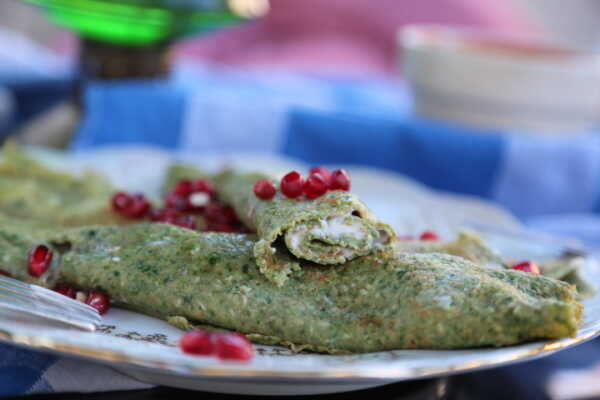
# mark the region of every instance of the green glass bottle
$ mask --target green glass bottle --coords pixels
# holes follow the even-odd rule
[[[80,38],[81,43],[80,58],[80,68],[83,76],[103,79],[141,77],[152,77],[164,75],[168,70],[168,47],[174,41],[183,36],[229,25],[262,15],[268,10],[268,0],[24,0],[42,7],[51,21],[75,32]]]
[[[267,0],[95,0],[25,0],[43,7],[51,20],[57,24],[68,28],[89,39],[125,45],[147,45],[172,40],[187,34],[212,29],[264,14],[268,6]]]

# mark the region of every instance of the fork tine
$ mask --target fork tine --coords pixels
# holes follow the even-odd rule
[[[61,300],[65,297],[59,293],[58,293],[53,290],[47,289],[43,287],[35,285],[31,285],[25,282],[18,281],[18,280],[6,277],[0,276],[0,284],[4,284],[4,286],[9,286],[21,290],[25,293],[34,293],[45,298],[50,299],[59,299]],[[73,304],[76,306],[85,309],[94,309],[86,304],[79,302]]]
[[[92,332],[101,321],[101,317],[97,310],[90,306],[70,298],[66,297],[61,294],[42,287],[21,282],[8,277],[0,276],[0,308],[2,308],[65,323]]]
[[[44,304],[34,300],[34,299],[12,293],[7,293],[0,290],[0,299],[27,306],[40,312],[51,313],[59,313],[79,319],[83,319],[97,321],[101,320],[99,314],[94,315],[82,314],[82,313],[70,310],[53,305]]]
[[[8,290],[28,296],[32,296],[37,298],[59,303],[79,310],[85,312],[96,314],[97,310],[88,305],[78,301],[65,302],[64,300],[68,298],[59,293],[39,286],[29,284],[10,278],[0,276],[0,288],[4,288]]]
[[[74,300],[67,298],[60,302],[48,302],[45,300],[40,301],[39,299],[26,295],[28,294],[18,293],[12,290],[4,291],[0,290],[0,297],[14,299],[34,307],[52,312],[57,312],[53,310],[59,310],[65,313],[71,313],[78,316],[79,318],[94,319],[92,320],[100,319],[98,312],[94,309],[91,311],[85,310],[83,311],[77,308],[72,308],[71,304]]]
[[[47,319],[60,322],[89,331],[95,331],[97,324],[95,321],[91,321],[87,319],[79,319],[70,317],[70,316],[57,313],[49,313],[34,309],[25,304],[15,304],[0,297],[0,308],[23,313]]]
[[[94,312],[73,307],[70,303],[74,302],[74,300],[66,298],[60,302],[56,301],[48,301],[48,300],[30,296],[26,294],[0,288],[0,296],[9,299],[22,303],[27,304],[28,307],[38,309],[40,312],[66,314],[72,315],[75,318],[93,321],[99,321],[100,319],[99,315],[94,309]]]

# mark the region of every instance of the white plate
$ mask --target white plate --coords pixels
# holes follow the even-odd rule
[[[492,348],[448,351],[404,350],[345,356],[309,354],[294,354],[283,348],[257,345],[258,355],[249,363],[218,362],[210,358],[188,356],[181,353],[175,345],[182,332],[160,320],[126,310],[112,309],[104,318],[102,332],[86,333],[71,329],[28,321],[12,315],[0,317],[0,339],[18,345],[104,363],[128,375],[149,383],[199,390],[243,394],[306,394],[329,393],[367,388],[393,382],[445,375],[525,360],[549,354],[592,338],[600,332],[600,295],[585,302],[584,323],[576,338],[532,343],[498,349]],[[371,169],[349,167],[354,191],[385,220],[391,223],[400,233],[414,234],[431,228],[450,237],[464,220],[474,220],[512,228],[518,227],[518,223],[506,212],[485,202],[472,198],[436,194],[422,186],[400,176]],[[153,150],[136,148],[132,149],[110,149],[68,157],[46,152],[38,154],[57,167],[80,171],[82,166],[91,166],[106,173],[120,186],[156,194],[166,166],[172,158],[169,154]],[[283,172],[292,168],[306,169],[306,165],[280,158],[245,154],[225,157],[230,164],[247,169],[273,169]],[[225,159],[223,155],[196,157],[204,167],[213,168]],[[598,274],[587,275],[596,283],[600,283]]]

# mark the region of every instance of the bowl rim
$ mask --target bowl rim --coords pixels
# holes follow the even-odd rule
[[[440,50],[450,53],[458,53],[497,57],[516,60],[545,61],[551,62],[556,61],[560,62],[578,60],[600,60],[600,56],[595,53],[551,41],[538,35],[530,34],[513,34],[486,29],[469,27],[427,23],[419,23],[402,26],[398,31],[397,36],[398,44],[405,49],[417,49]]]

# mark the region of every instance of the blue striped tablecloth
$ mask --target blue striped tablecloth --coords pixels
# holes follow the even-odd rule
[[[128,82],[91,84],[85,94],[86,116],[72,144],[73,149],[85,149],[107,144],[130,143],[151,143],[171,150],[184,149],[201,152],[260,151],[280,153],[314,163],[356,163],[390,169],[418,180],[434,188],[480,196],[503,205],[525,220],[535,216],[564,213],[597,213],[600,209],[600,136],[595,132],[570,133],[560,137],[550,137],[520,132],[495,132],[418,118],[411,114],[409,97],[400,82],[339,80],[295,76],[282,73],[246,73],[198,68],[191,74],[188,68],[180,68],[172,80],[165,82]]]

